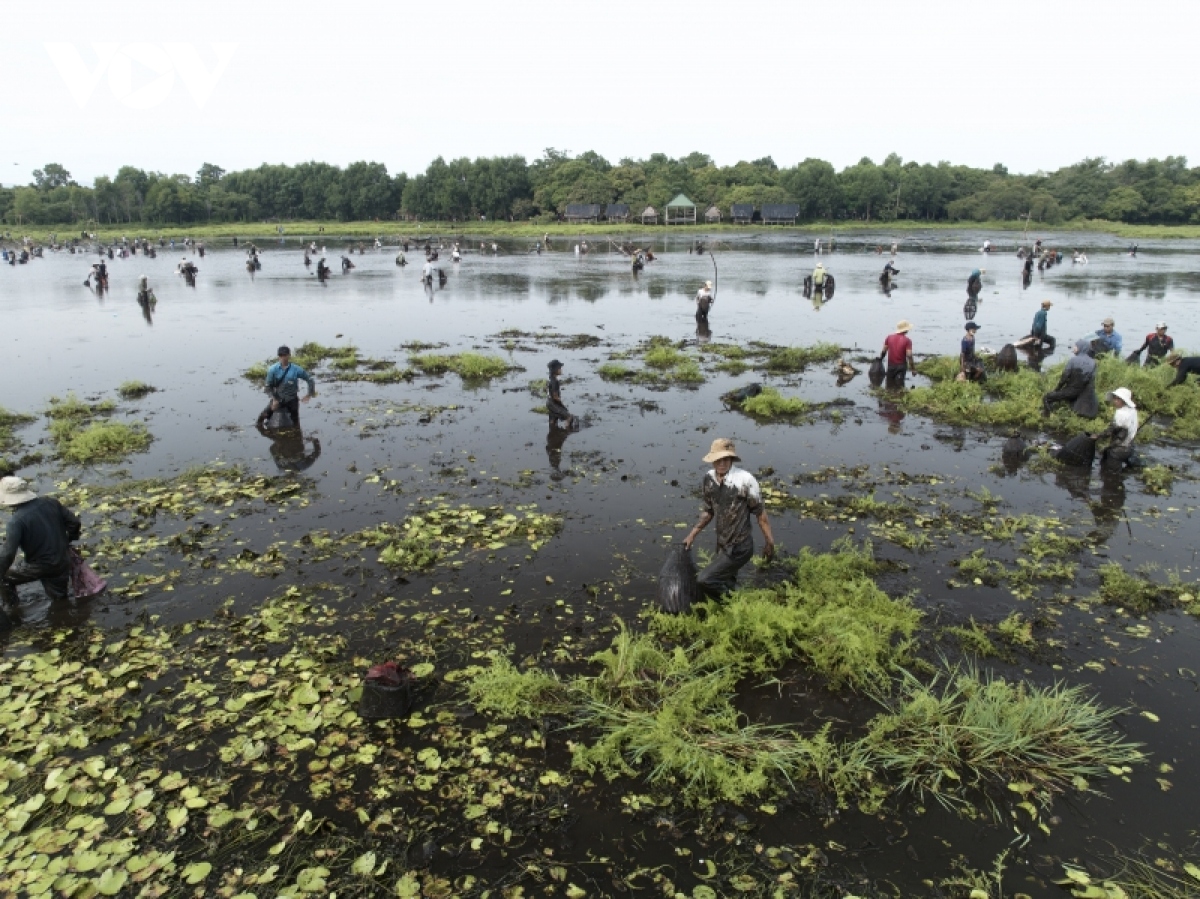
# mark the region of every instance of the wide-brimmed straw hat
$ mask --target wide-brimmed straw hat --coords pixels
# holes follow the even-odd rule
[[[1127,388],[1121,387],[1109,392],[1107,396],[1111,398],[1115,397],[1121,400],[1126,406],[1136,409],[1130,390]]]
[[[25,479],[14,476],[8,476],[0,479],[0,505],[7,506],[15,506],[37,498],[37,494],[30,490],[28,483]]]
[[[908,320],[904,319],[898,322],[894,330],[898,333],[905,333],[911,330],[912,325]]]
[[[1041,305],[1044,307],[1049,307],[1053,305],[1052,301],[1048,299],[1041,300]]]
[[[717,438],[712,443],[709,453],[703,457],[703,461],[710,464],[724,458],[731,458],[735,461],[740,461],[734,442],[730,439],[726,438]]]

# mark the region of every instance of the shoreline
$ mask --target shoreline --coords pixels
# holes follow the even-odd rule
[[[102,243],[120,240],[122,236],[156,238],[189,237],[206,240],[276,240],[281,236],[288,239],[350,240],[405,237],[411,240],[434,236],[482,239],[559,237],[618,236],[627,238],[660,237],[668,233],[692,235],[699,238],[711,235],[759,235],[791,232],[808,238],[893,233],[973,231],[1008,234],[1026,232],[1024,221],[956,222],[923,222],[912,220],[885,222],[807,222],[792,226],[766,225],[702,224],[678,226],[598,223],[576,224],[484,221],[464,222],[420,222],[368,221],[327,223],[300,220],[282,223],[284,234],[277,232],[280,223],[228,223],[169,226],[135,223],[88,228]],[[1200,225],[1135,225],[1097,220],[1079,220],[1056,225],[1030,224],[1029,235],[1092,233],[1131,239],[1200,239]],[[13,236],[0,242],[12,243],[24,235],[45,237],[55,232],[64,240],[85,230],[74,225],[49,225],[32,230],[7,225],[2,232]]]

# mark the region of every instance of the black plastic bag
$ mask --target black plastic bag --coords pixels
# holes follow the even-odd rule
[[[1124,359],[1127,364],[1141,365],[1141,351],[1140,349],[1131,353]]]
[[[1054,455],[1057,460],[1069,466],[1085,468],[1090,468],[1094,462],[1096,450],[1096,440],[1084,432],[1065,443]]]
[[[995,362],[997,369],[1001,371],[1014,372],[1018,370],[1018,358],[1015,346],[1009,342],[1003,346],[996,356]]]
[[[663,611],[674,613],[687,612],[700,597],[696,576],[697,570],[689,548],[681,544],[670,547],[659,577],[659,604]]]
[[[873,360],[868,370],[868,376],[870,384],[874,387],[879,387],[884,381],[886,374],[886,369],[881,356]]]

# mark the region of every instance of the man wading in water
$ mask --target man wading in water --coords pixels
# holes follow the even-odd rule
[[[715,518],[717,522],[717,551],[711,563],[698,575],[697,584],[706,597],[719,598],[736,588],[737,573],[752,557],[754,553],[751,518],[756,517],[765,540],[763,551],[764,559],[771,559],[774,552],[774,541],[757,480],[746,471],[735,467],[733,463],[740,461],[733,440],[720,438],[713,441],[709,453],[702,459],[714,466],[704,477],[702,490],[703,504],[701,517],[683,542],[689,549],[700,532]]]
[[[701,319],[707,321],[709,311],[715,300],[712,292],[713,284],[711,281],[706,281],[704,286],[697,292],[696,301],[697,306],[695,315],[697,319]]]
[[[285,345],[278,348],[278,361],[269,368],[266,379],[266,391],[272,398],[270,403],[260,414],[256,423],[261,425],[269,421],[274,412],[282,409],[288,412],[291,417],[291,426],[299,427],[299,406],[300,400],[298,383],[301,379],[308,384],[308,393],[303,399],[304,403],[316,396],[315,382],[312,376],[300,366],[290,362],[290,348]]]

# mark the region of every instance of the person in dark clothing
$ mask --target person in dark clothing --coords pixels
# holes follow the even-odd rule
[[[887,357],[886,379],[888,387],[903,388],[907,371],[911,370],[915,375],[915,364],[913,360],[912,343],[907,335],[912,326],[907,320],[902,320],[897,324],[895,332],[886,338],[883,345],[883,352]]]
[[[960,371],[967,381],[978,381],[986,379],[984,368],[975,351],[976,343],[976,333],[981,327],[973,321],[968,321],[965,325],[965,334],[961,341],[960,358]]]
[[[765,541],[762,555],[768,560],[774,555],[774,541],[757,480],[747,472],[734,466],[739,460],[733,440],[718,437],[703,460],[714,466],[705,476],[702,489],[703,503],[700,519],[684,540],[684,545],[689,548],[700,533],[714,518],[717,523],[717,553],[697,578],[697,585],[706,597],[719,598],[735,589],[738,572],[754,555],[751,518],[757,519]]]
[[[1053,304],[1049,299],[1041,301],[1041,308],[1035,313],[1030,334],[1016,343],[1017,346],[1024,348],[1035,342],[1046,347],[1051,354],[1056,347],[1056,339],[1047,333],[1047,326],[1048,311]]]
[[[9,476],[0,479],[0,505],[12,507],[13,513],[6,530],[6,538],[0,550],[0,598],[6,606],[16,606],[19,600],[16,586],[38,580],[51,600],[68,599],[70,563],[68,551],[69,543],[80,536],[81,524],[79,518],[54,498],[37,496],[22,477]],[[12,626],[6,610],[0,605],[0,627]],[[23,554],[23,561],[15,562],[18,550]]]
[[[1099,413],[1099,405],[1095,390],[1095,360],[1091,355],[1091,342],[1085,339],[1081,339],[1076,342],[1074,357],[1066,364],[1056,388],[1043,396],[1043,415],[1049,415],[1055,403],[1072,401],[1072,410],[1078,415],[1089,418],[1095,418]]]
[[[1176,377],[1169,386],[1173,387],[1185,383],[1189,374],[1200,374],[1200,356],[1182,357],[1178,352],[1172,352],[1166,357],[1165,363],[1176,369]]]
[[[302,402],[307,402],[317,394],[313,377],[299,365],[291,362],[290,348],[286,345],[278,348],[278,362],[270,367],[267,373],[265,391],[272,397],[271,401],[258,417],[256,424],[265,424],[277,410],[284,409],[291,417],[293,426],[300,426],[299,407],[300,402],[298,381],[304,380],[308,386],[308,392]]]
[[[575,427],[577,420],[569,411],[562,402],[558,377],[563,372],[563,363],[556,359],[549,363],[548,397],[547,406],[549,414],[549,424],[553,427],[561,418],[564,427],[571,428]]]
[[[1132,354],[1139,357],[1143,350],[1147,351],[1146,367],[1154,367],[1160,364],[1174,349],[1174,341],[1167,333],[1168,327],[1165,322],[1158,322],[1155,327],[1155,332],[1147,335],[1143,344]]]
[[[967,290],[968,296],[975,297],[982,291],[981,269],[974,269],[969,276],[967,283]]]
[[[713,283],[707,280],[704,285],[696,294],[696,302],[697,306],[695,316],[699,320],[707,321],[709,311],[715,300],[713,293]]]

